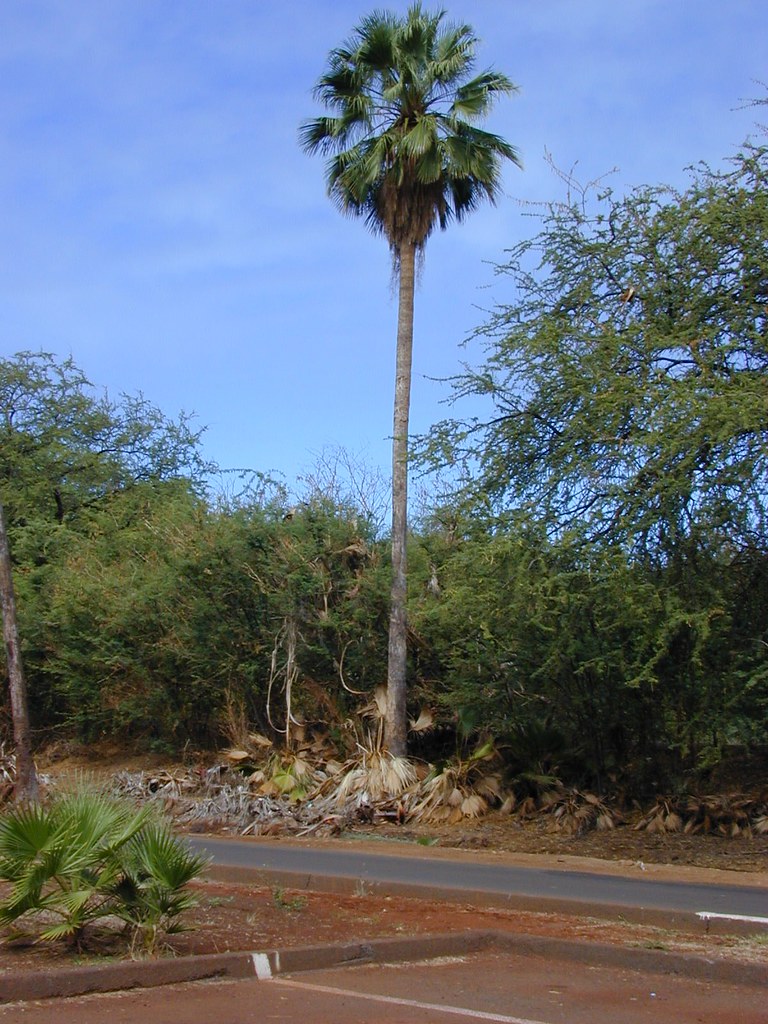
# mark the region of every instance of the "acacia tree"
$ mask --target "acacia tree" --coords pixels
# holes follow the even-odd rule
[[[491,69],[475,75],[476,36],[469,25],[446,23],[443,10],[432,14],[415,2],[403,17],[379,10],[363,18],[349,40],[329,54],[327,71],[319,80],[314,93],[330,113],[302,124],[301,141],[306,151],[327,154],[326,180],[329,194],[343,213],[363,217],[370,230],[388,239],[399,281],[399,290],[392,460],[392,579],[388,660],[386,741],[391,753],[401,755],[406,751],[406,574],[408,437],[416,260],[436,226],[444,230],[452,220],[460,221],[486,199],[494,203],[499,189],[503,159],[519,164],[517,149],[502,139],[477,127],[499,95],[517,90],[507,77]]]
[[[40,687],[35,685],[35,638],[47,655],[52,624],[41,611],[52,596],[51,573],[69,542],[86,530],[87,519],[112,498],[125,496],[139,486],[164,490],[180,479],[185,491],[202,490],[208,468],[198,450],[199,434],[192,431],[185,415],[172,422],[142,397],[122,396],[118,403],[97,392],[70,359],[59,362],[48,353],[21,352],[0,360],[0,489],[3,505],[0,593],[2,600],[11,709],[18,765],[18,792],[29,794],[32,765],[29,749],[29,719],[16,622],[17,601],[27,669],[31,683],[33,722],[40,706]],[[17,567],[14,592],[11,576],[10,547]]]
[[[206,476],[215,468],[203,459],[198,448],[202,431],[191,428],[191,417],[183,413],[173,421],[142,396],[121,395],[117,402],[96,390],[70,358],[62,361],[45,352],[20,352],[9,358],[0,358],[0,481],[3,485],[8,528],[28,527],[35,521],[60,526],[71,522],[83,508],[95,506],[103,497],[140,483],[186,478],[197,491],[204,491]]]
[[[439,462],[469,460],[474,466],[473,495],[499,515],[527,506],[555,533],[582,527],[591,539],[618,542],[642,556],[666,561],[686,544],[716,550],[765,549],[768,519],[768,433],[764,408],[768,361],[766,302],[768,298],[768,147],[747,146],[720,171],[699,167],[685,191],[643,187],[620,199],[606,192],[594,207],[589,200],[552,206],[538,235],[517,245],[502,271],[512,281],[513,295],[477,334],[488,343],[485,363],[454,380],[456,396],[485,395],[494,403],[487,421],[447,421],[432,429],[428,452]]]
[[[531,520],[558,553],[554,574],[531,557],[530,570],[554,596],[540,602],[533,579],[514,634],[514,604],[496,591],[485,601],[489,614],[471,613],[485,631],[499,602],[509,604],[491,646],[500,656],[485,663],[500,681],[550,698],[553,688],[589,721],[603,750],[613,742],[616,763],[634,749],[633,772],[677,758],[675,769],[714,763],[728,743],[765,743],[768,630],[765,595],[768,566],[768,316],[768,147],[748,145],[721,169],[697,168],[685,190],[643,187],[625,196],[578,197],[547,211],[540,233],[512,249],[505,273],[512,295],[477,333],[486,344],[486,359],[454,380],[456,396],[486,397],[493,406],[482,420],[447,421],[433,429],[425,451],[439,463],[466,463],[468,485],[455,501],[465,502],[476,531],[484,523],[498,543]],[[484,663],[455,627],[457,615],[441,628],[453,642],[449,696],[455,708],[468,701],[471,668]],[[454,607],[472,590],[472,577],[460,562],[452,577],[462,586]],[[521,650],[531,653],[535,666],[528,675]],[[444,603],[452,581],[443,569]],[[500,706],[492,685],[488,704]],[[494,542],[495,573],[501,560]]]

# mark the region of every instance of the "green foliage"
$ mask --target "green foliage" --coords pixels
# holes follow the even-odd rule
[[[192,740],[210,745],[219,742],[221,716],[229,693],[242,701],[257,726],[267,730],[267,693],[277,641],[290,621],[298,637],[296,667],[300,679],[293,696],[295,713],[343,722],[351,704],[340,677],[362,692],[379,682],[385,644],[376,631],[386,610],[387,565],[380,557],[371,518],[312,489],[307,501],[290,510],[283,495],[263,483],[232,501],[209,503],[200,493],[203,467],[185,420],[173,425],[145,403],[123,400],[119,406],[100,398],[70,361],[58,365],[50,356],[24,354],[0,363],[0,404],[4,434],[0,458],[0,480],[14,514],[9,519],[21,633],[36,729],[62,728],[88,741],[115,736],[171,748]],[[275,726],[285,729],[284,711],[275,705]]]
[[[109,625],[109,615],[132,620],[132,641],[142,634],[155,593],[142,570],[148,547],[139,540],[138,553],[132,546],[155,508],[183,504],[194,505],[209,467],[198,454],[199,433],[192,430],[187,416],[172,422],[142,397],[123,396],[117,403],[96,391],[70,359],[59,363],[48,354],[23,352],[0,362],[0,479],[14,564],[20,629],[35,726],[50,725],[63,717],[70,722],[70,704],[81,717],[93,709],[93,701],[81,700],[81,665],[86,673],[99,673],[101,689],[120,663],[120,624],[112,636],[98,634],[99,625]],[[107,667],[92,664],[92,646],[111,646]],[[131,584],[139,576],[144,588],[137,588],[137,607],[131,608]],[[77,596],[71,609],[67,603],[67,591]]]
[[[435,429],[430,445],[435,458],[473,459],[478,467],[471,498],[498,512],[525,505],[553,532],[571,526],[665,559],[686,537],[700,545],[762,545],[765,538],[768,456],[764,401],[768,360],[765,307],[768,290],[768,149],[747,146],[722,173],[700,168],[686,192],[647,187],[620,199],[604,192],[593,211],[588,201],[552,206],[539,235],[518,245],[499,272],[512,280],[515,301],[499,308],[478,335],[489,342],[486,362],[456,380],[457,395],[488,395],[495,409],[487,424],[447,422]]]
[[[181,744],[187,739],[216,744],[227,693],[243,701],[252,720],[265,730],[270,716],[277,729],[285,730],[285,625],[291,622],[295,641],[292,664],[299,681],[292,693],[294,715],[341,722],[348,716],[349,698],[341,684],[341,671],[358,691],[376,684],[384,655],[383,643],[371,625],[385,616],[386,573],[373,540],[355,518],[321,503],[297,507],[287,520],[281,510],[210,511],[183,491],[142,493],[140,489],[115,498],[92,522],[91,534],[77,541],[45,590],[45,647],[42,676],[58,716],[84,738],[117,735]],[[268,682],[276,676],[271,716],[267,711]]]
[[[284,889],[280,887],[275,887],[272,891],[273,900],[275,904],[279,909],[291,912],[297,912],[303,910],[306,905],[306,897],[299,895],[289,898],[287,897]]]
[[[42,651],[31,652],[27,662],[37,669],[37,708],[87,739],[115,733],[152,740],[182,731],[195,701],[202,712],[211,698],[189,671],[188,659],[171,641],[178,629],[179,579],[188,545],[193,544],[201,511],[192,496],[167,484],[162,490],[141,486],[106,500],[90,514],[89,534],[73,537],[63,558],[48,568],[46,589],[26,592],[25,618],[28,643],[38,639]],[[50,704],[47,710],[42,700],[44,694]]]
[[[379,10],[363,18],[348,41],[328,55],[328,69],[316,85],[315,94],[329,113],[302,125],[301,140],[305,150],[330,155],[325,174],[329,193],[343,213],[362,216],[373,231],[384,235],[397,255],[405,244],[421,249],[434,228],[465,217],[485,199],[494,200],[499,190],[502,160],[520,161],[516,149],[499,137],[478,128],[498,96],[514,92],[516,88],[504,74],[489,70],[474,75],[477,39],[469,26],[444,22],[445,12],[430,13],[414,2],[403,17]]]
[[[184,927],[180,916],[198,904],[195,895],[185,887],[205,869],[208,860],[203,856],[193,853],[184,841],[173,835],[167,826],[152,822],[121,849],[119,857],[121,876],[112,891],[116,903],[115,914],[129,926],[134,939],[148,954],[154,952],[162,935],[179,933]]]
[[[422,448],[425,460],[462,469],[464,485],[446,506],[459,528],[437,565],[442,600],[424,606],[419,627],[436,654],[430,671],[443,683],[441,701],[464,721],[491,728],[514,748],[532,728],[557,729],[566,747],[545,760],[592,785],[619,779],[636,789],[649,789],[719,760],[731,744],[761,745],[768,740],[766,725],[768,629],[765,596],[768,447],[764,397],[768,383],[765,304],[768,296],[768,150],[747,145],[722,172],[699,167],[686,191],[644,187],[626,197],[578,195],[574,182],[567,203],[550,207],[538,236],[517,246],[499,272],[513,284],[515,301],[499,308],[478,335],[488,343],[485,362],[455,380],[456,396],[488,396],[494,408],[486,423],[449,421],[436,427]]]
[[[147,813],[118,805],[98,794],[79,793],[57,802],[50,810],[35,804],[13,811],[0,821],[0,877],[13,883],[12,895],[0,904],[0,921],[5,924],[44,913],[54,918],[54,923],[42,926],[41,938],[78,940],[85,926],[108,912],[109,894],[118,877],[116,851],[146,823]]]
[[[409,687],[412,709],[430,708],[439,727],[416,741],[465,764],[478,741],[494,735],[507,778],[531,790],[552,780],[638,794],[681,786],[688,772],[712,768],[738,748],[747,752],[768,744],[768,549],[766,545],[766,151],[748,146],[724,172],[700,169],[685,192],[651,189],[552,207],[537,238],[518,247],[500,273],[515,286],[514,303],[500,308],[480,334],[489,344],[486,363],[457,381],[458,393],[488,395],[497,413],[486,425],[445,423],[432,434],[432,453],[464,471],[462,489],[430,512],[408,538]],[[0,485],[8,501],[18,607],[33,718],[39,737],[63,731],[91,742],[107,736],[171,749],[187,743],[217,745],[227,706],[240,707],[244,724],[295,748],[299,723],[323,724],[339,748],[355,739],[348,724],[386,677],[389,562],[371,501],[351,497],[334,474],[313,478],[305,500],[294,505],[266,482],[226,503],[202,494],[193,434],[143,405],[111,405],[97,396],[72,364],[24,354],[0,363]],[[136,867],[135,889],[156,888],[138,940],[149,944],[177,898]],[[76,933],[95,905],[84,882],[73,883],[59,927]],[[31,811],[22,831],[46,864],[65,855]],[[295,751],[277,756],[284,787],[300,794],[303,782],[287,770]]]
[[[273,629],[276,638],[279,625],[289,624],[298,642],[297,671],[303,678],[303,689],[297,690],[295,707],[311,718],[319,712],[322,719],[340,722],[346,718],[352,702],[342,684],[342,676],[351,690],[370,691],[380,682],[386,658],[385,643],[387,614],[386,595],[388,573],[376,541],[367,526],[352,511],[339,508],[326,501],[317,499],[296,508],[289,521],[278,529],[271,554],[268,583],[262,578],[270,593]],[[278,670],[282,664],[281,684],[285,686],[285,648],[278,652]]]
[[[182,415],[173,422],[141,396],[123,396],[118,403],[97,392],[71,360],[58,362],[49,354],[23,352],[0,363],[0,477],[10,530],[17,530],[15,548],[21,560],[28,544],[39,554],[40,529],[43,524],[76,522],[80,513],[108,495],[142,482],[165,481],[184,477],[200,488],[210,468],[199,455],[198,444],[201,432],[192,430],[189,417]],[[25,544],[25,530],[32,531]]]
[[[498,738],[510,774],[556,775],[578,784],[602,787],[617,783],[635,792],[652,789],[690,769],[717,762],[732,743],[758,745],[766,741],[764,653],[754,637],[766,629],[765,605],[761,601],[766,559],[708,560],[701,555],[680,577],[669,567],[659,568],[630,561],[621,547],[585,543],[576,536],[547,540],[544,528],[518,525],[516,530],[454,539],[447,548],[431,542],[441,592],[411,602],[411,619],[421,644],[417,669],[431,681],[428,690],[462,734],[488,731]]]
[[[177,928],[177,916],[194,904],[183,888],[205,865],[204,859],[190,853],[170,832],[168,827],[151,820],[148,808],[138,809],[96,792],[83,790],[55,799],[48,808],[36,803],[15,809],[0,819],[0,879],[12,883],[11,895],[0,902],[0,923],[5,925],[32,924],[43,941],[64,940],[79,946],[87,926],[111,916],[120,916],[143,941],[144,947],[153,949],[159,933]]]

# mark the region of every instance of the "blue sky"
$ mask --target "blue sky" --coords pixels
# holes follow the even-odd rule
[[[339,214],[325,196],[321,159],[304,156],[296,142],[299,122],[320,112],[310,93],[328,54],[374,6],[404,11],[409,4],[319,0],[3,0],[0,15],[0,355],[30,348],[72,357],[94,382],[113,394],[141,392],[169,415],[192,410],[206,429],[204,451],[223,466],[279,471],[292,481],[325,446],[342,446],[377,467],[389,464],[396,308],[386,244]],[[480,352],[459,344],[505,294],[505,282],[491,270],[506,249],[534,230],[527,204],[562,197],[562,188],[544,161],[545,150],[584,182],[618,167],[610,182],[620,192],[639,184],[684,184],[686,166],[703,159],[717,166],[753,129],[756,111],[736,109],[743,98],[765,95],[768,6],[753,0],[450,0],[443,5],[452,19],[470,21],[482,41],[478,62],[506,72],[522,91],[498,105],[488,126],[521,148],[525,170],[507,169],[502,201],[430,240],[417,299],[411,427],[419,433],[445,414],[446,386],[429,379],[448,376]]]

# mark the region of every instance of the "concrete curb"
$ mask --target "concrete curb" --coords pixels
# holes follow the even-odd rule
[[[166,959],[117,962],[79,967],[62,968],[43,974],[31,970],[0,979],[0,1003],[75,996],[90,993],[153,987],[170,984],[219,978],[235,979],[254,978],[265,980],[281,974],[370,963],[383,963],[425,959],[447,955],[464,955],[487,947],[492,941],[494,932],[471,931],[462,933],[406,938],[397,937],[358,942],[254,952],[247,951]]]
[[[365,964],[411,962],[452,955],[461,956],[485,950],[540,956],[593,966],[607,966],[658,974],[670,974],[729,984],[768,987],[768,968],[764,965],[712,960],[704,957],[653,950],[489,931],[472,931],[456,934],[375,939],[368,942],[302,947],[262,952],[238,952],[163,960],[121,962],[85,967],[60,969],[50,973],[26,972],[0,979],[0,1004],[149,987],[218,978],[267,980],[282,974]]]
[[[66,997],[94,993],[164,985],[220,977],[237,978],[254,977],[253,958],[249,953],[241,952],[163,960],[117,962],[86,966],[62,968],[46,973],[28,971],[0,978],[0,1003]]]

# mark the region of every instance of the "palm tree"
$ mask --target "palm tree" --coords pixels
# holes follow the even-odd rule
[[[372,232],[384,235],[390,246],[399,283],[396,371],[393,429],[392,498],[392,577],[385,740],[391,753],[402,756],[406,751],[406,574],[408,434],[413,332],[413,311],[416,262],[435,226],[445,229],[452,220],[460,221],[486,199],[494,203],[500,184],[502,159],[520,163],[516,149],[504,140],[476,127],[499,95],[517,91],[509,78],[492,70],[473,75],[477,40],[470,26],[446,23],[445,12],[429,13],[417,1],[403,17],[379,10],[365,17],[345,44],[329,53],[327,72],[319,80],[314,93],[330,113],[302,124],[300,136],[304,150],[329,155],[325,176],[330,196],[344,214],[362,216]]]

